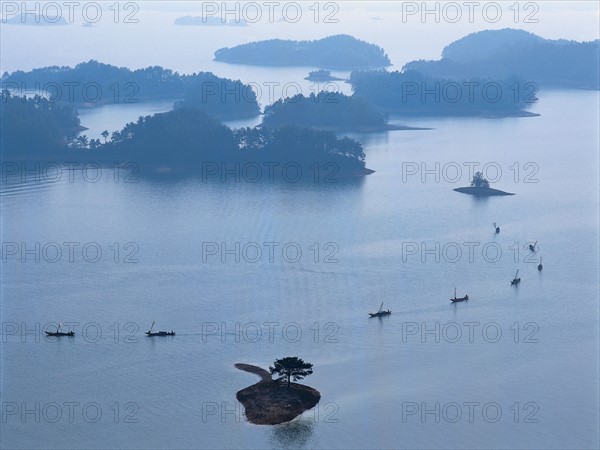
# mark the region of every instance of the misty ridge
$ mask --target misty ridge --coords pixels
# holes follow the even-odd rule
[[[232,19],[228,21],[224,21],[224,20],[218,17],[210,16],[205,17],[201,16],[191,16],[183,16],[175,19],[174,25],[189,26],[225,26],[244,27],[249,25],[244,19],[236,20]]]
[[[14,92],[24,88],[28,90],[43,90],[44,86],[51,101],[70,103],[81,107],[112,103],[135,103],[143,101],[166,99],[178,100],[177,106],[189,106],[192,102],[197,109],[201,109],[221,118],[232,119],[258,115],[260,111],[254,90],[250,86],[238,81],[219,77],[210,72],[201,72],[185,75],[159,66],[155,66],[133,70],[92,60],[78,64],[73,68],[66,66],[53,66],[27,71],[5,72],[0,81],[3,88]],[[222,99],[220,92],[235,92],[240,94]]]
[[[243,44],[230,48],[222,48],[216,51],[214,55],[215,61],[239,64],[267,66],[313,66],[326,69],[361,69],[386,67],[392,64],[383,48],[347,35],[336,35],[317,40],[298,41],[275,39]]]
[[[527,81],[535,82],[544,87],[594,89],[599,89],[600,68],[600,41],[583,42],[545,39],[527,31],[515,29],[483,30],[468,35],[444,47],[441,60],[434,61],[418,60],[405,65],[402,70],[413,70],[429,76],[458,79],[475,77],[482,78],[506,78],[512,76],[517,76]]]
[[[352,96],[325,91],[307,96],[300,94],[265,106],[260,127],[233,130],[219,121],[237,118],[257,117],[261,113],[256,94],[249,83],[219,77],[208,71],[185,75],[158,66],[132,70],[91,60],[73,67],[49,67],[3,74],[2,79],[2,144],[5,154],[21,157],[52,158],[58,153],[112,158],[129,155],[154,166],[195,167],[204,159],[242,160],[268,158],[277,161],[298,160],[334,161],[349,173],[365,173],[365,157],[360,143],[352,139],[335,137],[334,131],[375,131],[412,128],[388,125],[390,114],[406,117],[435,116],[526,117],[535,115],[525,110],[537,101],[538,72],[543,72],[544,86],[571,88],[598,87],[598,42],[550,41],[520,30],[507,29],[474,33],[447,46],[440,61],[416,61],[406,64],[402,71],[388,71],[382,67],[391,63],[381,47],[343,35],[312,41],[271,40],[218,50],[214,57],[238,63],[284,65],[306,64],[321,67],[344,67],[354,69],[347,81],[352,85]],[[120,130],[106,130],[102,140],[81,135],[82,128],[76,108],[106,103],[127,103],[154,99],[173,99],[173,110],[129,122]],[[81,88],[69,93],[66,87],[69,83],[92,84],[101,89],[104,98],[96,103],[83,97]],[[57,88],[29,98],[22,96],[24,90],[46,86]],[[319,76],[331,75],[325,71],[316,71]],[[364,70],[374,66],[379,70]]]

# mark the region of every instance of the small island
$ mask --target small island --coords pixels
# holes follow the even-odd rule
[[[344,81],[344,79],[332,76],[330,71],[321,69],[319,70],[309,72],[308,76],[304,78],[305,80],[318,82],[339,81]]]
[[[311,93],[308,97],[301,94],[276,101],[265,107],[261,126],[265,128],[275,128],[292,125],[334,132],[350,131],[357,132],[376,132],[390,130],[426,130],[430,128],[418,128],[401,125],[389,124],[387,115],[377,110],[363,99],[355,96],[349,96],[336,92],[321,91],[317,94]]]
[[[295,381],[312,374],[312,364],[308,363],[297,357],[286,357],[275,361],[269,371],[253,365],[238,363],[234,366],[241,370],[255,374],[261,377],[261,381],[237,392],[236,399],[244,405],[246,419],[253,424],[266,425],[274,425],[291,421],[299,415],[317,405],[321,396],[317,390],[311,387],[291,382],[291,378]],[[280,378],[276,380],[271,379],[274,373],[280,374]]]
[[[371,43],[357,39],[350,35],[340,34],[326,37],[318,40],[300,41],[273,39],[243,44],[232,47],[218,49],[214,54],[214,60],[227,63],[263,66],[309,66],[324,68],[344,70],[378,68],[390,66],[391,62],[383,48]]]
[[[526,82],[515,77],[509,77],[505,79],[491,79],[461,78],[451,79],[434,77],[412,70],[389,72],[385,70],[353,71],[347,81],[352,85],[353,96],[363,98],[379,110],[396,115],[414,117],[418,116],[439,117],[451,116],[464,117],[502,118],[509,117],[535,117],[540,115],[528,110],[537,100],[533,92],[522,90],[516,98],[513,91],[515,84],[523,86]]]
[[[470,187],[463,187],[452,189],[455,191],[476,196],[481,197],[496,196],[500,196],[515,195],[514,193],[510,193],[500,190],[494,189],[489,187],[489,181],[485,178],[481,172],[476,172],[473,177]]]

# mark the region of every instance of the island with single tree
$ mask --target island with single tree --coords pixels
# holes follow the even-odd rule
[[[410,62],[404,66],[403,70],[414,70],[430,76],[459,79],[476,77],[501,79],[515,76],[544,87],[594,89],[600,89],[600,40],[580,42],[561,39],[557,40],[546,39],[524,30],[508,29],[484,30],[470,34],[446,46],[443,50],[441,59],[434,61],[421,60]]]
[[[478,197],[499,196],[508,196],[516,194],[494,189],[489,187],[489,181],[485,178],[481,172],[476,172],[473,177],[470,187],[463,187],[452,189],[455,191],[462,193],[473,195]]]
[[[261,381],[237,392],[236,398],[244,406],[246,419],[254,424],[265,425],[274,425],[291,421],[301,414],[317,405],[321,397],[320,392],[311,387],[293,382],[297,381],[313,373],[312,364],[308,363],[297,357],[285,357],[275,361],[268,371],[256,366],[241,363],[235,364],[236,368],[261,376]],[[281,377],[276,380],[271,379],[273,374],[277,374]]]
[[[8,90],[12,93],[20,93],[22,89],[45,91],[38,93],[47,95],[53,102],[69,103],[78,107],[88,107],[111,103],[121,103],[125,104],[164,99],[176,101],[182,99],[183,105],[199,109],[223,119],[235,119],[258,115],[260,111],[256,95],[252,87],[239,81],[218,77],[210,72],[202,72],[185,75],[157,66],[134,70],[102,63],[94,60],[71,66],[54,66],[34,69],[26,72],[18,70],[11,73],[5,72],[0,81],[3,90]]]
[[[396,71],[376,70],[378,71],[353,71],[349,78],[353,91],[353,96],[360,97],[382,111],[398,115],[419,116],[474,116],[495,118],[508,117],[532,117],[540,115],[526,110],[538,101],[535,87],[516,77],[504,79],[481,79],[477,78],[459,79],[437,78],[412,70],[402,72]]]
[[[340,81],[344,81],[344,79],[332,76],[330,71],[322,69],[317,70],[309,72],[308,76],[304,78],[306,80],[318,82]]]
[[[214,55],[214,60],[227,63],[266,66],[311,66],[326,69],[359,69],[380,68],[389,66],[391,63],[385,51],[379,46],[355,38],[349,35],[341,34],[310,41],[299,41],[274,39],[248,43],[229,48],[222,48],[217,50]]]
[[[265,107],[261,126],[267,128],[274,128],[294,124],[299,126],[325,130],[369,132],[388,130],[421,130],[426,128],[414,128],[405,126],[388,124],[388,119],[387,115],[379,111],[361,98],[354,96],[349,96],[335,92],[321,91],[316,96],[313,92],[308,96],[299,95],[279,100]]]

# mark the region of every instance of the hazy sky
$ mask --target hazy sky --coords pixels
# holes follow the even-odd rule
[[[69,16],[68,2],[49,2],[59,6],[67,26],[33,26],[3,23],[6,18],[22,18],[22,2],[2,1],[3,22],[0,26],[0,68],[1,72],[53,65],[73,65],[90,59],[133,68],[159,64],[185,73],[211,69],[213,53],[216,49],[250,41],[270,38],[313,39],[340,33],[347,33],[381,46],[387,51],[396,69],[412,59],[438,59],[445,45],[474,31],[507,27],[525,29],[543,37],[557,39],[590,40],[599,39],[599,5],[598,1],[578,2],[477,2],[470,8],[468,2],[427,2],[426,7],[432,11],[439,10],[439,17],[434,12],[422,16],[422,2],[320,2],[318,19],[315,14],[314,2],[227,2],[228,20],[245,19],[254,20],[260,11],[261,19],[245,27],[223,26],[175,26],[174,19],[186,15],[220,17],[224,10],[222,2],[128,2],[119,2],[119,16],[115,21],[114,1],[97,3],[103,8],[98,18],[93,2],[82,1],[72,9],[73,15]],[[55,15],[56,7],[47,2],[27,2],[27,9]],[[92,27],[82,27],[87,18],[95,22]],[[500,17],[495,21],[499,3],[502,8]],[[127,23],[129,13],[137,23]]]

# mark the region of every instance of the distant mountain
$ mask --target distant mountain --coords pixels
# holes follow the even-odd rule
[[[26,14],[20,14],[13,17],[7,18],[2,18],[2,24],[17,25],[40,26],[61,26],[68,25],[67,21],[61,16],[51,16],[40,14]]]
[[[326,69],[362,69],[387,67],[391,64],[389,59],[382,48],[376,45],[360,40],[348,35],[334,35],[319,40],[309,41],[298,41],[275,39],[248,43],[229,48],[221,48],[215,52],[215,61],[239,64],[269,66],[313,66]]]
[[[476,77],[483,78],[506,78],[512,76],[517,76],[527,81],[536,83],[540,86],[593,89],[599,89],[600,41],[582,42],[545,39],[523,30],[508,29],[482,31],[470,34],[448,45],[443,51],[441,60],[433,61],[417,60],[404,65],[404,70],[414,70],[430,76],[459,79]]]
[[[183,16],[175,19],[174,25],[193,26],[244,26],[242,27],[248,26],[248,23],[242,19],[237,21],[232,19],[228,21],[222,19],[218,17],[206,16],[208,17],[198,16]]]

